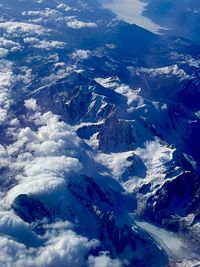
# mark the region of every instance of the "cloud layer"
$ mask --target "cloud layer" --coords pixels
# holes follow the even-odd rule
[[[57,198],[62,196],[66,198],[64,202],[68,202],[67,195],[67,188],[68,178],[77,172],[81,172],[82,166],[78,158],[80,157],[83,143],[70,128],[70,126],[59,120],[59,117],[49,112],[41,114],[34,98],[25,101],[24,105],[27,110],[28,120],[34,121],[34,131],[29,127],[21,128],[14,122],[10,129],[15,141],[7,147],[0,146],[0,166],[12,170],[16,180],[16,185],[12,187],[1,201],[0,220],[0,265],[3,267],[19,267],[23,266],[32,267],[53,267],[57,266],[61,267],[72,266],[77,267],[91,265],[92,259],[88,264],[87,257],[91,249],[98,245],[98,241],[89,239],[77,234],[73,230],[73,225],[66,221],[58,221],[54,223],[45,225],[45,220],[42,224],[46,235],[38,237],[31,229],[31,225],[26,223],[12,212],[9,207],[11,206],[16,197],[22,194],[33,195],[43,199],[48,205],[53,207]]]

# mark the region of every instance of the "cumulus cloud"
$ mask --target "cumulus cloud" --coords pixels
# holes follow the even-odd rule
[[[6,57],[9,51],[7,49],[3,48],[0,47],[0,58],[2,58]]]
[[[19,43],[12,41],[12,40],[1,37],[0,38],[0,48],[3,48],[7,50],[13,52],[11,51],[15,51],[20,50],[21,47]]]
[[[18,242],[30,247],[36,247],[43,244],[42,239],[38,237],[37,236],[34,232],[32,232],[28,224],[23,221],[18,217],[11,211],[0,211],[0,235],[6,235],[14,239]]]
[[[85,59],[89,58],[89,57],[91,53],[92,52],[88,50],[84,50],[78,49],[80,50],[76,50],[76,51],[72,53],[72,58],[75,59]]]
[[[59,9],[63,10],[68,11],[72,9],[71,7],[63,3],[61,3],[57,5],[57,9]]]
[[[1,200],[0,207],[0,266],[5,267],[19,267],[23,266],[32,267],[53,267],[57,266],[61,267],[72,266],[74,267],[87,266],[87,259],[91,249],[99,245],[98,241],[89,239],[83,236],[76,234],[73,230],[73,225],[67,221],[57,221],[48,225],[46,220],[30,224],[26,223],[12,212],[11,206],[16,197],[22,194],[33,195],[47,204],[50,209],[59,204],[59,198],[64,203],[69,204],[69,195],[67,189],[68,177],[73,176],[82,170],[82,166],[79,160],[83,143],[66,123],[62,122],[58,116],[49,112],[42,114],[39,110],[36,100],[31,98],[26,100],[24,104],[27,109],[31,110],[29,119],[34,123],[34,130],[28,127],[20,128],[19,122],[11,124],[10,132],[13,134],[14,142],[6,147],[0,146],[0,162],[1,166],[8,166],[12,171],[17,181]],[[36,223],[41,223],[45,232],[44,236],[39,236],[31,230]]]
[[[0,60],[0,89],[1,87],[0,94],[0,124],[3,124],[6,120],[8,117],[8,113],[10,106],[12,102],[10,89],[14,79],[12,69],[12,65],[9,61],[5,60]],[[1,54],[1,50],[0,52]]]
[[[38,108],[36,99],[30,98],[32,99],[28,99],[24,101],[26,102],[24,104],[26,108],[31,110],[36,111]]]
[[[0,171],[1,169],[1,168],[8,167],[9,163],[9,157],[7,153],[6,148],[0,144]]]
[[[39,254],[36,260],[38,266],[46,266],[51,267],[58,266],[62,267],[70,266],[77,267],[84,266],[86,262],[85,257],[90,249],[98,244],[97,241],[91,240],[93,241],[88,241],[88,239],[84,237],[80,236],[79,236],[72,231],[71,232],[70,230],[60,236],[53,238],[46,244],[48,245],[37,254]]]
[[[0,29],[4,29],[8,34],[14,34],[18,35],[23,33],[32,34],[32,33],[36,34],[41,35],[47,32],[48,30],[43,27],[39,25],[28,23],[12,21],[8,21],[0,23]]]
[[[78,235],[72,231],[69,230],[56,237],[52,236],[50,240],[47,240],[45,244],[37,248],[31,248],[27,249],[25,245],[16,241],[12,239],[7,236],[0,236],[0,265],[3,267],[19,267],[23,266],[32,267],[53,267],[57,266],[62,267],[71,266],[75,267],[86,266],[86,258],[88,253],[90,249],[96,246],[98,242],[94,240],[89,241],[87,238]]]
[[[24,42],[29,44],[36,48],[41,49],[52,50],[50,49],[57,48],[63,48],[65,44],[66,43],[58,41],[52,40],[41,40],[37,38],[33,37],[26,37],[25,39],[24,37]]]
[[[97,27],[97,24],[92,22],[86,22],[80,21],[75,18],[71,17],[72,18],[67,18],[70,20],[67,22],[67,26],[70,28],[74,29],[89,28],[93,28]]]
[[[66,45],[62,42],[56,41],[52,41],[42,40],[36,45],[35,46],[36,48],[45,49],[49,50],[53,48],[63,48],[64,45]]]
[[[29,69],[28,68],[24,68],[22,67],[18,69],[18,73],[17,76],[14,72],[14,64],[10,61],[4,59],[0,59],[0,124],[4,124],[9,122],[8,119],[11,115],[9,111],[11,105],[14,101],[13,97],[12,96],[12,87],[19,82],[21,84],[25,84],[31,81],[31,74]],[[1,52],[1,47],[0,49],[0,54]]]
[[[67,189],[68,177],[75,173],[79,173],[82,169],[82,165],[79,160],[82,143],[75,133],[73,133],[68,125],[59,121],[59,117],[50,112],[43,114],[36,112],[34,119],[36,127],[38,127],[37,131],[34,131],[28,127],[23,128],[14,133],[16,140],[14,143],[7,147],[7,152],[12,161],[10,168],[16,173],[15,179],[19,182],[8,193],[5,199],[6,204],[11,205],[16,197],[21,194],[30,194],[39,195],[48,200],[50,194],[53,203],[53,196],[58,194],[67,196]],[[37,110],[37,102],[33,99],[29,99],[25,101],[25,106],[33,111],[33,110]]]
[[[38,10],[34,10],[26,11],[22,13],[23,16],[27,16],[31,19],[28,20],[34,22],[39,23],[37,22],[44,24],[42,25],[47,25],[50,21],[50,23],[52,27],[52,22],[54,22],[56,27],[61,23],[61,26],[63,22],[64,24],[65,19],[61,11],[63,10],[61,9],[59,9],[60,11],[54,9],[48,8],[44,8],[46,9]],[[67,10],[67,7],[66,8]]]
[[[39,17],[37,16],[44,18],[49,18],[53,19],[57,18],[55,19],[59,18],[60,14],[60,12],[56,10],[50,8],[46,8],[43,10],[33,10],[32,12],[32,10],[25,12],[22,13],[22,15],[26,15],[36,17],[34,16]]]
[[[122,262],[121,264],[120,260],[116,259],[111,259],[108,254],[107,256],[106,253],[102,253],[102,254],[96,257],[92,256],[90,256],[88,261],[89,265],[89,267],[122,267]]]

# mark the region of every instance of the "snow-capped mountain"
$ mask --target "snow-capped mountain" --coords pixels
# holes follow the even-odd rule
[[[183,266],[192,266],[200,261],[200,175],[199,171],[200,149],[200,96],[199,65],[200,47],[185,38],[157,35],[137,26],[121,21],[110,11],[102,7],[101,1],[84,0],[12,0],[8,1],[0,0],[0,178],[0,265],[4,267],[18,266],[39,267],[86,267],[109,267],[136,266],[140,267]],[[187,247],[188,253],[184,252]]]

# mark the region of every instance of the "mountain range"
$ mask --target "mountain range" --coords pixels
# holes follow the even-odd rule
[[[0,181],[0,266],[5,267],[124,267],[199,266],[200,258],[200,142],[200,47],[197,41],[187,36],[166,34],[158,35],[136,25],[124,22],[109,10],[102,7],[101,1],[87,0],[8,0],[0,0]],[[148,1],[150,6],[161,1]]]

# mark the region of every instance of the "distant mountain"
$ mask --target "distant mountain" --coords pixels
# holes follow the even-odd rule
[[[200,42],[199,32],[200,18],[200,2],[195,0],[179,0],[175,1],[171,0],[165,0],[161,1],[157,0],[143,0],[143,2],[148,3],[144,14],[151,18],[153,21],[167,28],[166,33],[180,36],[188,38],[199,44]]]
[[[140,267],[189,266],[198,265],[200,258],[200,170],[199,166],[200,156],[200,74],[199,67],[200,46],[185,38],[165,35],[157,35],[137,26],[120,21],[112,12],[103,8],[99,2],[91,0],[65,0],[61,1],[29,0],[16,0],[8,1],[0,0],[1,15],[0,22],[0,204],[0,266],[58,267],[109,267],[136,266]],[[173,240],[178,242],[176,246],[172,246]]]

